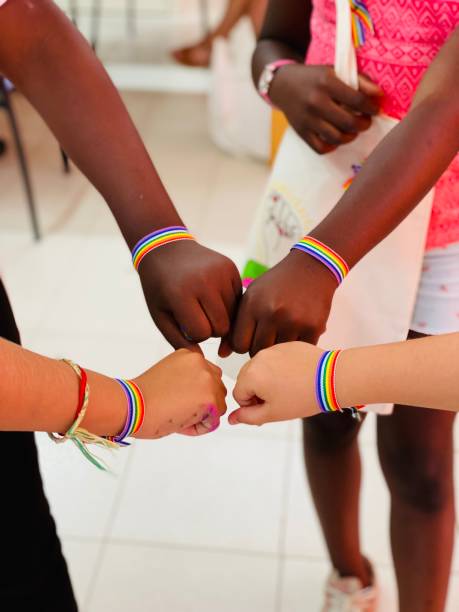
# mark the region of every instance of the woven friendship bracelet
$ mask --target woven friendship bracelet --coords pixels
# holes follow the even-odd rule
[[[349,272],[349,267],[343,258],[328,246],[316,239],[310,236],[306,236],[293,246],[292,249],[301,250],[323,263],[333,274],[340,285]]]
[[[116,379],[123,389],[127,398],[128,408],[127,416],[125,425],[121,433],[116,436],[111,436],[106,439],[121,446],[130,446],[125,440],[139,431],[143,423],[145,414],[145,403],[142,393],[137,385],[132,381],[120,379]]]
[[[93,434],[81,427],[89,405],[90,389],[87,377],[85,370],[70,360],[64,359],[63,361],[72,368],[80,380],[78,404],[74,420],[68,431],[64,434],[48,433],[49,437],[57,444],[65,443],[66,441],[71,440],[88,461],[101,470],[107,471],[107,468],[103,461],[94,455],[87,447],[91,444],[110,449],[118,448],[118,445],[106,438]]]
[[[149,234],[140,240],[134,247],[132,251],[132,259],[135,269],[138,270],[141,262],[145,256],[154,250],[162,246],[182,240],[194,240],[194,237],[190,233],[186,227],[180,226],[174,226],[159,230]]]

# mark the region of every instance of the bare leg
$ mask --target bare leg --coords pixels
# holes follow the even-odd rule
[[[306,419],[303,423],[305,461],[310,485],[316,508],[319,517],[333,567],[343,576],[357,576],[362,582],[363,586],[368,586],[371,582],[370,569],[360,550],[359,527],[359,498],[361,475],[361,468],[357,437],[361,425],[351,415],[344,414],[322,415]]]
[[[207,67],[209,65],[213,41],[218,37],[222,37],[227,38],[234,27],[244,15],[248,15],[251,19],[256,33],[260,30],[267,4],[267,0],[229,0],[226,11],[222,19],[212,32],[199,42],[192,46],[176,50],[172,54],[175,59],[180,63],[191,66]]]
[[[391,541],[399,591],[399,612],[443,612],[446,600],[454,538],[454,522],[455,518],[453,474],[453,432],[454,414],[416,408],[396,407],[392,417],[380,417],[378,423],[378,444],[381,463],[391,494]]]

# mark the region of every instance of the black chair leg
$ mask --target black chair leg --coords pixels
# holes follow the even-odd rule
[[[2,91],[4,105],[9,121],[20,165],[21,173],[29,210],[33,233],[35,240],[40,240],[41,236],[36,209],[36,205],[29,172],[25,152],[23,145],[21,136],[14,112],[11,103],[10,94],[3,81],[0,86]]]

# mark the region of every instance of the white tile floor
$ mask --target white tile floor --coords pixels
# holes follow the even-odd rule
[[[322,584],[328,570],[324,546],[304,481],[298,424],[284,424],[259,430],[223,428],[214,435],[200,441],[176,438],[138,443],[111,460],[116,476],[100,474],[82,460],[72,447],[55,448],[43,434],[38,438],[46,487],[59,527],[81,609],[85,612],[125,611],[154,612],[317,612],[320,608]],[[74,169],[70,177],[61,175],[56,145],[29,107],[18,100],[22,124],[25,128],[45,238],[40,244],[32,244],[12,151],[0,160],[1,203],[0,208],[0,269],[10,291],[26,346],[52,356],[68,355],[108,374],[134,375],[170,350],[150,322],[128,252],[100,198]],[[240,260],[250,218],[266,179],[267,169],[251,161],[229,159],[215,149],[206,135],[205,101],[202,97],[130,94],[125,98],[168,186],[180,209],[201,238]],[[383,592],[381,612],[396,612],[395,591],[386,531],[388,498],[377,463],[374,445],[374,421],[368,419],[361,441],[365,468],[363,495],[363,537],[366,552],[375,560]],[[459,610],[459,566],[456,562],[452,583],[448,612]]]

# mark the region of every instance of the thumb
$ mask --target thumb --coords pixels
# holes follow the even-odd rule
[[[229,416],[228,420],[231,425],[244,424],[258,426],[262,425],[268,421],[268,411],[265,404],[256,404],[249,407],[241,408],[235,411]]]
[[[363,74],[359,74],[359,87],[360,91],[367,95],[371,97],[375,96],[380,97],[384,95],[384,93],[380,86],[374,82],[367,76]]]
[[[241,406],[249,406],[257,402],[257,398],[261,397],[260,391],[257,388],[253,374],[253,362],[249,361],[240,371],[233,392],[233,396],[236,402]]]

